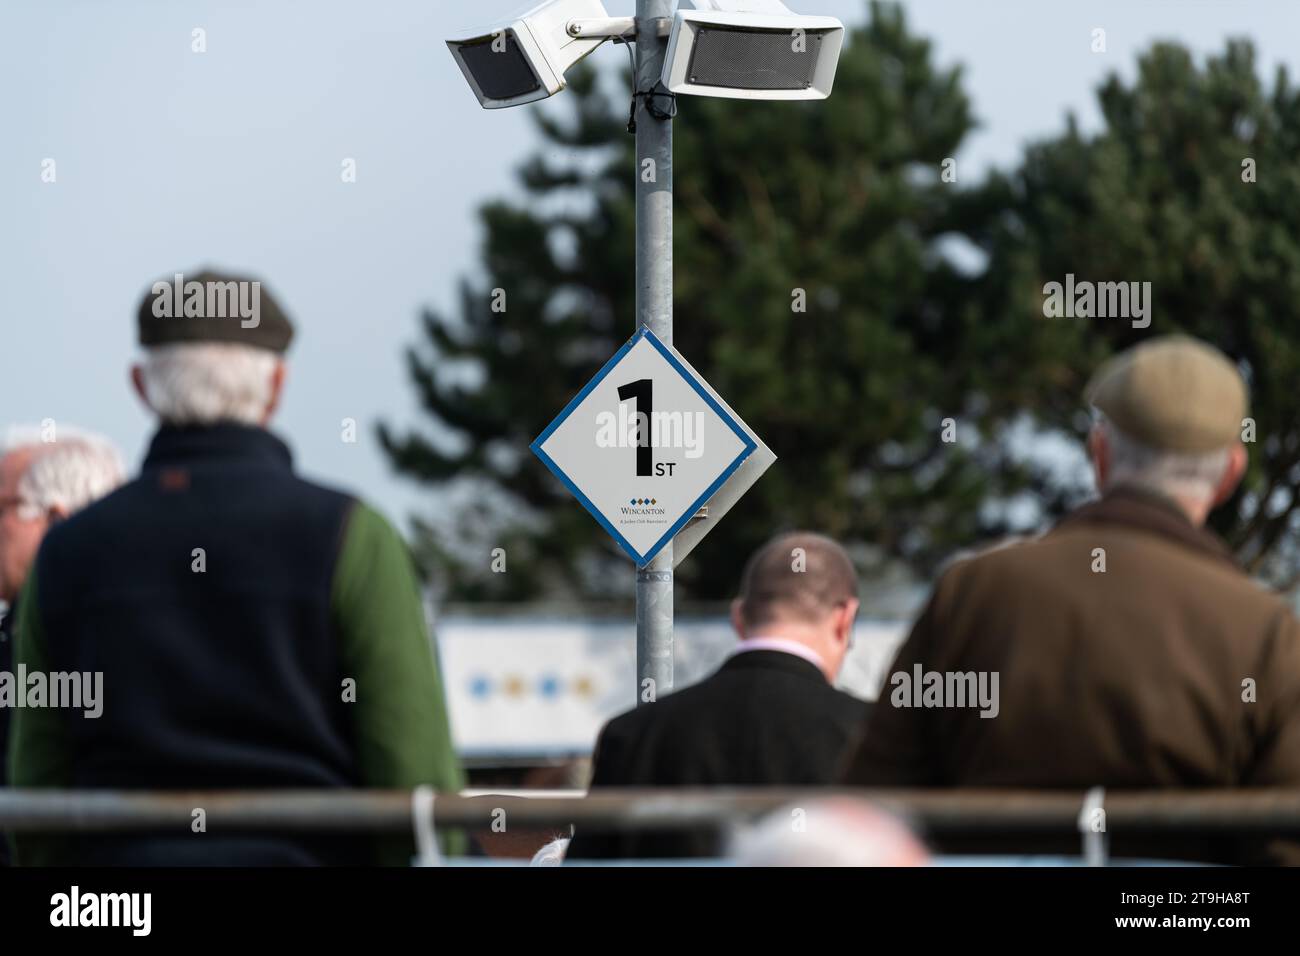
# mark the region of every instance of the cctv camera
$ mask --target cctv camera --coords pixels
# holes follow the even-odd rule
[[[844,36],[844,26],[834,17],[798,16],[777,0],[694,0],[695,10],[678,10],[673,20],[662,80],[670,92],[718,97],[763,100],[823,99],[830,95]]]
[[[487,109],[511,107],[551,96],[566,88],[565,72],[608,39],[608,35],[590,36],[572,21],[610,20],[600,0],[550,0],[505,22],[461,39],[447,41],[449,48],[483,107]]]

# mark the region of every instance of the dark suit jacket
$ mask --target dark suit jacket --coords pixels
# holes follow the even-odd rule
[[[866,719],[870,704],[833,688],[814,665],[798,657],[777,651],[755,650],[734,655],[710,678],[610,720],[597,742],[592,788],[623,787],[694,787],[811,786],[831,784],[849,746]],[[711,832],[622,831],[577,833],[569,849],[568,858],[678,858],[716,855],[721,849],[719,833]]]

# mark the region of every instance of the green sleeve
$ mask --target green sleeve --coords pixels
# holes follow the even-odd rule
[[[333,581],[331,607],[340,641],[344,677],[355,681],[355,701],[350,703],[359,768],[364,785],[371,788],[407,789],[426,783],[440,792],[457,792],[465,782],[454,751],[440,673],[427,630],[419,587],[406,546],[392,526],[370,507],[358,501],[349,518]],[[384,841],[380,854],[384,863],[406,865],[414,852],[414,838]],[[464,852],[459,840],[449,841],[448,852]]]
[[[65,788],[71,784],[71,754],[64,715],[56,708],[18,708],[13,711],[10,733],[8,777],[13,788]],[[19,601],[14,661],[15,674],[20,664],[26,666],[26,672],[50,673],[46,642],[38,594],[36,569],[33,568]],[[27,835],[13,837],[14,860],[21,865],[49,865],[57,859],[60,840],[56,837]]]

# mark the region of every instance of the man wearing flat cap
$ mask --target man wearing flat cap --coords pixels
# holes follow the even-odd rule
[[[302,480],[294,473],[289,448],[266,427],[280,400],[293,325],[259,281],[206,273],[156,282],[139,308],[139,338],[145,357],[131,372],[137,393],[160,421],[137,479],[48,531],[21,599],[16,658],[30,672],[102,673],[102,713],[95,719],[73,710],[16,710],[9,757],[15,787],[130,790],[305,789],[365,787],[457,789],[463,781],[452,748],[439,673],[427,633],[417,581],[403,542],[386,520],[355,497]],[[404,840],[312,836],[309,832],[233,832],[222,826],[219,811],[196,805],[192,822],[140,835],[15,839],[19,864],[140,865],[275,865],[407,862],[414,849]]]
[[[1047,534],[956,561],[945,571],[895,661],[844,779],[852,785],[875,786],[1089,789],[1300,786],[1300,627],[1288,606],[1244,575],[1225,546],[1203,526],[1209,512],[1232,496],[1246,468],[1247,455],[1240,438],[1247,411],[1247,389],[1235,366],[1214,348],[1185,336],[1155,338],[1113,358],[1098,371],[1085,396],[1098,415],[1088,445],[1101,498],[1069,515]],[[1111,853],[1233,862],[1295,862],[1293,846],[1180,840],[1140,842],[1111,831]],[[950,694],[971,674],[997,677],[998,705],[982,711]],[[1057,847],[1004,841],[947,843],[951,850],[1061,849],[1078,853],[1077,839]],[[919,678],[933,694],[917,694],[911,685]]]

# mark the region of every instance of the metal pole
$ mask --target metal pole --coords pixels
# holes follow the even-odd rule
[[[673,298],[673,236],[672,119],[657,119],[648,108],[648,97],[638,94],[634,112],[636,127],[636,306],[638,327],[647,326],[665,343],[672,344]],[[636,571],[637,671],[636,704],[649,703],[673,689],[673,548],[670,542],[646,567]],[[636,0],[636,93],[646,93],[659,88],[667,42],[660,29],[661,22],[672,17],[675,0]],[[661,113],[667,97],[658,98]]]

